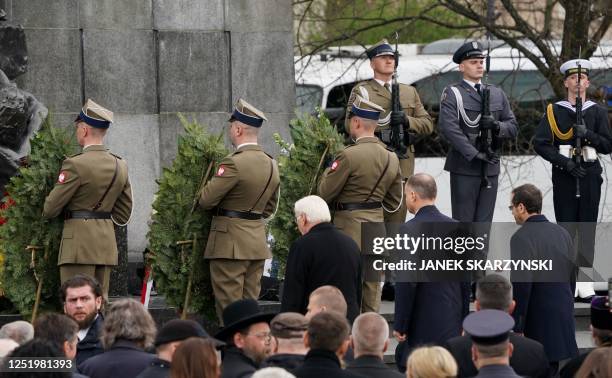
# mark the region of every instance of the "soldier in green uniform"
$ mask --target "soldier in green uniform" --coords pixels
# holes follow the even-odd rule
[[[85,274],[95,277],[102,285],[105,298],[108,294],[111,267],[117,265],[118,255],[114,229],[114,224],[125,226],[131,217],[132,207],[132,195],[126,162],[118,156],[109,152],[103,145],[103,139],[113,119],[113,113],[88,99],[75,121],[77,142],[83,147],[82,152],[64,160],[56,184],[45,200],[43,216],[47,218],[55,217],[63,213],[65,219],[58,261],[62,282],[78,274]]]
[[[321,197],[330,204],[330,208],[334,211],[333,222],[339,229],[345,232],[361,247],[361,222],[384,222],[383,208],[390,212],[397,211],[402,201],[402,186],[399,160],[395,153],[389,150],[374,134],[379,116],[384,110],[377,105],[356,95],[352,102],[349,116],[350,136],[355,140],[355,144],[346,147],[325,171],[320,182],[318,190]],[[362,312],[371,311],[377,312],[380,304],[380,282],[364,282],[362,293]],[[365,263],[364,267],[368,262],[368,252],[363,251]]]
[[[280,179],[277,163],[272,157],[265,153],[257,143],[259,130],[266,118],[263,113],[240,98],[230,119],[228,133],[232,144],[237,151],[223,159],[214,176],[204,187],[199,202],[200,206],[206,210],[213,210],[214,214],[205,251],[205,259],[210,260],[210,273],[218,317],[222,321],[222,310],[232,302],[242,299],[257,299],[260,291],[260,281],[263,271],[264,261],[272,256],[267,244],[264,218],[271,216],[276,209],[280,186]]]
[[[385,39],[366,50],[367,55],[370,60],[370,65],[374,73],[374,78],[357,84],[352,90],[347,106],[346,113],[345,128],[348,132],[350,125],[349,114],[352,105],[357,95],[383,108],[375,135],[386,145],[391,145],[390,132],[390,123],[393,118],[397,118],[397,123],[401,123],[409,139],[409,145],[405,158],[400,158],[400,166],[404,183],[414,172],[414,161],[415,157],[413,145],[416,135],[430,135],[433,130],[433,123],[431,117],[426,111],[415,88],[405,84],[400,84],[400,101],[402,112],[391,113],[392,104],[391,83],[395,65],[394,50]],[[400,210],[394,213],[385,212],[385,222],[404,223],[407,212],[405,203],[402,203]]]

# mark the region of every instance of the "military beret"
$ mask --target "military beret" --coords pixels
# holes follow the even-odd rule
[[[467,59],[480,58],[484,58],[485,56],[483,52],[483,47],[479,42],[475,41],[471,41],[466,43],[457,49],[453,55],[452,59],[454,63],[459,64],[463,61]]]
[[[573,74],[578,73],[579,67],[580,64],[580,72],[588,76],[589,74],[589,70],[593,67],[590,61],[583,59],[573,59],[575,60],[570,60],[562,64],[559,71],[563,74],[565,78]]]
[[[384,112],[384,109],[376,104],[362,98],[361,96],[357,95],[354,101],[353,101],[350,113],[355,116],[362,118],[379,121],[378,120],[381,112]]]
[[[156,347],[167,343],[184,340],[191,337],[209,338],[214,341],[216,346],[222,346],[224,343],[211,337],[198,322],[190,320],[173,319],[166,323],[160,330],[157,335],[154,343]]]
[[[366,52],[367,55],[370,60],[374,58],[375,57],[386,55],[394,55],[394,51],[393,49],[386,39],[382,40],[376,44],[370,47]]]
[[[113,112],[107,109],[96,103],[90,99],[88,99],[82,108],[79,114],[75,120],[75,122],[80,121],[84,122],[90,126],[97,128],[108,128],[113,121]]]
[[[259,128],[263,125],[263,121],[267,121],[267,119],[262,111],[261,111],[252,105],[242,99],[239,99],[236,104],[233,112],[229,120],[230,123],[235,120],[243,123],[250,126]]]
[[[610,308],[607,302],[607,297],[603,296],[593,296],[591,303],[591,323],[594,328],[609,330],[612,330],[612,313]]]
[[[291,312],[284,312],[286,313],[281,313],[275,316],[270,323],[271,335],[281,339],[297,338],[301,338],[308,327],[308,321],[305,316],[299,313]]]
[[[464,319],[463,326],[465,332],[469,334],[474,343],[488,345],[493,345],[501,343],[505,341],[509,338],[509,332],[513,328],[515,323],[513,318],[506,312],[498,310],[482,310],[471,313]]]

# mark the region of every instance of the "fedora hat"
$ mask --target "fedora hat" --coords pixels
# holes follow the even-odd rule
[[[232,303],[225,308],[222,315],[225,327],[218,332],[215,336],[215,338],[225,341],[228,337],[233,335],[236,332],[252,324],[263,322],[269,323],[272,318],[277,314],[273,313],[263,313],[256,300],[252,299],[242,299]]]

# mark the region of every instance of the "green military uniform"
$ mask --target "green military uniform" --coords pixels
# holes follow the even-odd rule
[[[199,201],[200,206],[205,210],[214,209],[216,215],[213,219],[205,251],[205,259],[210,260],[210,268],[211,280],[216,302],[216,310],[221,320],[224,307],[237,300],[248,298],[257,299],[260,291],[260,282],[265,260],[272,257],[267,242],[264,218],[268,217],[274,213],[278,198],[280,183],[279,171],[276,161],[264,152],[258,144],[246,144],[238,147],[236,152],[224,158],[218,168],[214,177],[205,185]],[[248,114],[254,114],[245,107],[242,111]],[[239,104],[246,103],[240,100]]]
[[[85,147],[81,153],[67,158],[63,163],[57,182],[45,201],[43,215],[47,218],[55,217],[65,211],[65,219],[58,261],[62,283],[77,274],[86,274],[96,277],[103,287],[105,297],[108,292],[111,267],[118,264],[118,253],[113,224],[124,225],[129,221],[132,210],[132,196],[127,164],[123,159],[111,153],[102,145],[91,145]],[[88,101],[83,111],[91,116],[96,114],[87,108],[94,102]],[[88,124],[87,120],[80,119]]]
[[[330,167],[325,170],[318,188],[319,195],[334,209],[333,222],[338,228],[346,233],[361,247],[361,222],[384,222],[383,207],[367,209],[347,210],[336,210],[345,204],[366,203],[380,203],[387,209],[392,210],[397,208],[401,201],[402,195],[402,187],[399,161],[396,154],[386,149],[386,146],[375,137],[363,137],[358,139],[354,145],[347,146],[337,157]],[[364,282],[363,286],[362,311],[377,311],[380,303],[380,286],[378,282]]]
[[[390,123],[392,103],[391,91],[391,82],[388,89],[373,78],[359,83],[353,87],[347,106],[346,111],[345,128],[348,133],[349,125],[348,114],[357,95],[383,108],[378,124],[377,132],[388,132],[390,128]],[[402,110],[405,114],[409,125],[409,131],[419,135],[430,135],[433,131],[433,123],[431,118],[425,109],[415,88],[412,86],[404,84],[399,84],[400,98],[400,102]],[[415,153],[414,146],[410,145],[406,154],[407,159],[400,159],[400,166],[404,181],[414,173],[414,165]],[[384,40],[368,49],[368,55],[371,59],[381,55],[389,55],[390,45]],[[407,212],[405,203],[402,203],[400,210],[394,213],[385,212],[385,222],[391,222],[404,223]]]

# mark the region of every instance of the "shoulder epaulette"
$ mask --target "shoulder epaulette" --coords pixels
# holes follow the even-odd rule
[[[72,158],[83,154],[83,152],[81,152],[68,156],[68,158]]]
[[[122,157],[114,153],[110,152],[109,152],[110,154],[119,159],[122,160]]]

